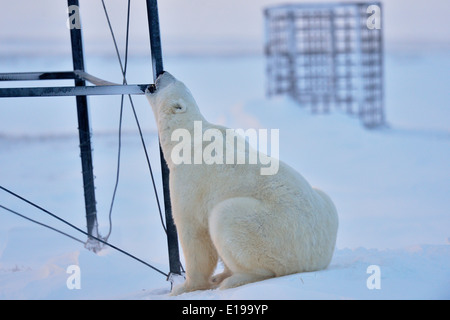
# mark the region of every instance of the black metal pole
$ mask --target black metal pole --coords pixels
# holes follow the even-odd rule
[[[170,273],[177,274],[181,274],[181,267],[179,257],[178,239],[177,232],[172,215],[172,211],[170,198],[169,181],[169,169],[165,160],[161,147],[160,148],[160,153],[162,177],[163,184],[164,202],[166,223],[168,247]],[[163,64],[161,42],[158,13],[157,0],[147,0],[147,8],[149,29],[151,49],[153,72],[153,77],[154,81],[164,71]]]
[[[158,9],[157,4],[157,0],[147,0],[147,9],[149,24],[149,30],[151,50],[152,60],[153,74],[154,82],[160,74],[164,72],[162,54],[161,40],[159,22]]]
[[[76,96],[77,108],[81,163],[82,163],[82,171],[84,190],[85,205],[87,225],[87,230],[88,234],[98,237],[97,215],[95,193],[94,178],[92,160],[91,136],[88,111],[88,104],[86,96]],[[74,70],[79,70],[84,71],[84,65],[83,48],[80,21],[74,21],[74,19],[79,19],[78,12],[79,4],[78,0],[68,0],[69,14],[69,23],[75,22],[75,27],[69,24],[70,30],[73,64]],[[75,86],[86,86],[85,81],[80,79],[75,79]],[[73,17],[74,13],[78,16]],[[77,10],[72,10],[73,7]]]

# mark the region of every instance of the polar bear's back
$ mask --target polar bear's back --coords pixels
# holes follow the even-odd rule
[[[330,262],[334,249],[337,230],[337,215],[335,207],[328,196],[322,191],[312,188],[306,180],[298,173],[287,165],[280,162],[280,168],[278,174],[271,176],[256,175],[258,168],[252,169],[248,167],[242,170],[235,167],[230,167],[228,172],[222,172],[229,178],[224,180],[232,183],[232,188],[223,188],[217,185],[211,186],[208,190],[221,190],[216,193],[212,191],[215,199],[210,202],[218,204],[219,208],[215,207],[210,211],[218,210],[223,212],[219,229],[221,234],[227,239],[235,239],[232,252],[238,252],[242,249],[242,255],[250,257],[249,261],[261,261],[261,266],[254,265],[253,268],[259,268],[263,265],[275,275],[282,275],[300,272],[318,270],[326,268]],[[265,259],[260,253],[264,251]],[[242,237],[243,241],[235,241]],[[254,248],[258,248],[253,255]],[[216,181],[225,181],[220,178]]]
[[[277,230],[277,240],[285,244],[279,243],[278,250],[285,250],[285,258],[291,261],[293,268],[299,268],[295,272],[319,270],[326,268],[331,260],[334,250],[338,226],[338,218],[336,209],[332,201],[323,191],[311,187],[301,175],[284,163],[280,163],[280,169],[278,174],[268,179],[272,189],[267,189],[262,196],[264,201],[272,212],[273,216],[272,222],[274,230]]]

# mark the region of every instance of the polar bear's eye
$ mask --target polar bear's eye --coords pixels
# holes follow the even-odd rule
[[[186,106],[183,102],[177,101],[178,102],[173,102],[172,106],[171,104],[171,109],[173,113],[184,113],[186,110]]]

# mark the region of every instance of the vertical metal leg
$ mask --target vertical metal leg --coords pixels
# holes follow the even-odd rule
[[[162,174],[164,198],[164,202],[166,223],[169,259],[170,273],[175,274],[181,274],[181,267],[179,257],[178,238],[176,228],[173,220],[170,197],[169,182],[169,169],[163,155],[162,151],[160,146],[161,169]],[[147,8],[149,28],[151,49],[154,82],[158,76],[163,73],[163,65],[160,34],[157,1],[155,0],[147,0]]]
[[[87,96],[76,96],[77,108],[78,124],[82,170],[87,226],[87,230],[88,234],[98,237],[98,230],[96,204],[95,193],[94,178],[92,160],[91,136],[88,112]],[[73,64],[74,70],[79,70],[84,71],[84,65],[83,48],[80,21],[76,21],[76,27],[70,28],[71,41]],[[78,0],[68,0],[68,6],[79,6]],[[85,80],[75,80],[75,86],[85,86]],[[71,11],[68,16],[72,16]],[[95,246],[91,248],[95,251]],[[89,240],[93,240],[91,237]]]

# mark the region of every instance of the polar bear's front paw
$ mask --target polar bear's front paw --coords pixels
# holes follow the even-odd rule
[[[175,296],[188,292],[185,285],[186,283],[187,282],[180,284],[173,287],[172,292],[171,291],[170,296]]]

